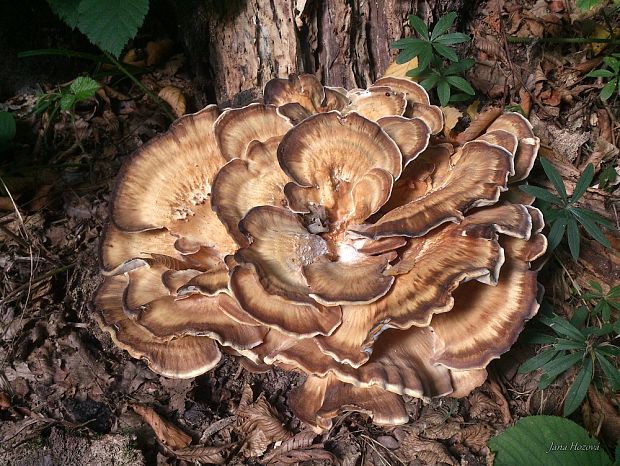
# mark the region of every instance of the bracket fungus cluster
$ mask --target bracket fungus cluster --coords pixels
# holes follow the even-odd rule
[[[222,351],[246,358],[257,369],[272,365],[307,374],[306,382],[292,391],[289,404],[297,416],[317,429],[326,428],[343,407],[368,413],[377,424],[400,424],[408,419],[401,394],[423,398],[466,395],[485,380],[487,364],[511,347],[526,321],[538,310],[536,272],[531,263],[546,251],[542,217],[537,209],[510,201],[510,184],[526,178],[538,152],[538,142],[528,121],[517,113],[502,114],[478,138],[456,146],[438,136],[444,123],[441,110],[431,104],[424,89],[412,81],[388,77],[361,91],[324,87],[313,75],[292,76],[267,83],[263,102],[221,111],[214,105],[180,119],[166,133],[142,146],[121,170],[101,248],[101,262],[105,278],[95,297],[96,319],[119,346],[164,376],[190,378],[211,370],[218,362]]]

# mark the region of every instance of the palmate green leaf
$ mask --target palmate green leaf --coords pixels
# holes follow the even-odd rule
[[[571,324],[575,326],[576,327],[582,326],[586,321],[589,313],[587,308],[584,306],[579,306],[575,311],[572,316],[570,320]]]
[[[606,358],[605,354],[601,353],[598,348],[594,350],[597,358],[597,360],[609,382],[614,392],[620,390],[620,373],[616,367],[610,362]]]
[[[570,219],[567,224],[567,234],[569,249],[573,258],[575,261],[579,258],[580,252],[580,237],[578,224],[575,219]]]
[[[433,56],[432,47],[430,43],[426,43],[421,49],[418,58],[418,64],[417,69],[421,72],[427,69],[430,63]]]
[[[450,12],[439,19],[436,23],[433,29],[431,36],[431,40],[435,39],[446,32],[453,24],[457,17],[456,12]]]
[[[496,453],[494,462],[494,466],[533,465],[542,466],[611,466],[611,461],[597,440],[589,436],[586,430],[570,420],[554,416],[530,416],[520,419],[514,426],[509,428],[498,436],[491,439],[488,444],[490,449]],[[568,451],[572,444],[583,446],[582,449]],[[554,444],[557,448],[551,448]]]
[[[610,228],[614,226],[613,222],[590,210],[573,206],[571,206],[567,209],[572,213],[570,214],[575,214],[576,211],[584,217],[589,219],[593,222]]]
[[[441,77],[439,74],[435,73],[431,73],[426,78],[421,81],[420,80],[420,84],[425,90],[429,91],[436,86],[437,83]]]
[[[118,58],[127,42],[136,35],[138,29],[142,24],[149,8],[149,0],[81,0],[78,11],[78,28],[87,36],[90,41],[101,49]]]
[[[549,251],[555,250],[560,243],[565,233],[568,221],[565,219],[559,219],[552,223],[550,230],[548,238],[548,245]]]
[[[437,92],[441,107],[445,107],[449,103],[451,91],[448,82],[445,80],[440,80],[437,84]]]
[[[471,85],[463,78],[458,76],[446,76],[445,80],[446,79],[451,86],[456,88],[470,95],[475,95],[475,91]]]
[[[599,95],[602,101],[603,100],[604,101],[609,99],[613,94],[616,88],[618,83],[618,79],[613,79],[606,83],[605,85],[602,89]]]
[[[54,14],[67,24],[70,28],[74,29],[78,23],[78,8],[81,0],[47,0],[50,7]]]
[[[86,100],[94,96],[97,90],[101,87],[99,83],[93,79],[89,77],[78,77],[70,85],[69,89],[75,96],[78,101]]]
[[[456,32],[454,33],[450,33],[444,34],[435,38],[433,42],[442,44],[447,46],[454,45],[466,42],[472,39],[470,36],[466,34]]]
[[[557,196],[553,194],[545,189],[539,187],[528,185],[522,185],[518,187],[526,193],[536,197],[552,204],[560,206],[562,205],[562,200]]]
[[[404,38],[391,43],[390,47],[394,49],[414,49],[422,45],[427,44],[427,42],[423,40],[416,38]]]
[[[471,99],[471,96],[463,93],[452,93],[450,99],[449,103],[456,102],[462,102]]]
[[[571,205],[581,198],[587,189],[590,185],[593,179],[594,175],[594,167],[592,163],[589,163],[581,175],[577,182],[570,201]]]
[[[572,208],[571,207],[570,211],[577,219],[579,222],[592,237],[598,242],[602,245],[606,247],[612,247],[608,240],[605,236],[602,231],[591,218],[583,213],[584,209]]]
[[[580,341],[585,341],[585,337],[580,330],[575,327],[569,322],[565,319],[557,315],[553,314],[552,316],[542,315],[539,316],[538,320],[542,323],[548,326],[554,330],[557,334],[561,336],[565,336],[572,340],[582,342]]]
[[[608,299],[620,299],[620,285],[617,285],[612,288],[607,296]]]
[[[444,76],[454,75],[459,74],[471,68],[475,64],[475,60],[471,59],[464,59],[457,62],[450,64],[444,71]]]
[[[409,23],[412,28],[421,36],[425,39],[429,41],[429,32],[426,24],[422,19],[415,15],[409,15]]]
[[[552,349],[547,350],[543,351],[524,362],[518,369],[518,373],[522,373],[520,374],[531,372],[543,366],[555,357],[559,352]]]
[[[568,198],[565,187],[564,183],[561,176],[555,167],[549,162],[545,159],[541,157],[540,162],[549,180],[550,180],[563,201],[567,202]]]
[[[583,352],[577,352],[576,353],[564,354],[555,358],[543,366],[542,369],[544,374],[539,383],[538,388],[542,390],[546,389],[558,376],[568,370],[583,359]]]
[[[581,404],[585,398],[589,386],[592,380],[592,374],[593,364],[592,360],[589,356],[584,362],[574,381],[569,389],[565,400],[563,413],[565,417],[573,413]]]
[[[438,54],[444,57],[453,62],[458,62],[458,56],[455,51],[455,50],[440,43],[436,42],[432,42],[432,46]]]

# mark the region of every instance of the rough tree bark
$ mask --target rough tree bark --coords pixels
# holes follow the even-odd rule
[[[412,34],[407,22],[408,15],[414,13],[431,23],[448,11],[456,11],[461,19],[466,0],[225,0],[175,2],[180,30],[197,78],[197,103],[202,105],[215,100],[222,105],[240,105],[259,97],[259,91],[270,78],[287,76],[291,72],[308,72],[317,75],[324,84],[349,88],[364,87],[381,76],[396,54],[388,48],[390,43],[404,36]]]

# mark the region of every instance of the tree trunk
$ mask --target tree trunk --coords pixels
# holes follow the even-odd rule
[[[396,54],[389,48],[390,43],[402,37],[413,34],[406,20],[410,14],[416,14],[430,24],[448,11],[457,11],[460,19],[465,0],[242,0],[197,0],[176,2],[179,24],[192,66],[196,74],[196,95],[199,106],[215,100],[221,105],[241,105],[258,98],[265,83],[275,77],[285,77],[291,73],[307,72],[315,74],[326,85],[350,88],[365,87],[380,77]]]

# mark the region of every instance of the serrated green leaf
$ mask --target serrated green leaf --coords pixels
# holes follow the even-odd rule
[[[558,355],[558,351],[551,349],[543,351],[524,362],[519,368],[517,373],[527,373],[535,370],[543,366],[551,360],[557,355]]]
[[[448,82],[444,80],[440,80],[437,85],[437,93],[441,106],[444,107],[449,103],[451,91]]]
[[[475,91],[471,85],[463,78],[458,76],[446,76],[445,80],[446,79],[450,85],[470,95],[475,95]]]
[[[571,197],[571,203],[575,203],[576,201],[580,199],[590,185],[593,179],[594,175],[594,167],[592,163],[589,163],[581,175],[576,184],[575,188]]]
[[[541,157],[540,162],[547,176],[552,183],[556,190],[559,194],[562,200],[566,202],[568,201],[568,198],[563,180],[561,176],[555,167],[549,162],[545,159]]]
[[[556,205],[562,205],[562,200],[557,196],[553,194],[545,189],[539,187],[528,185],[522,185],[518,187],[526,193],[553,204]]]
[[[78,23],[78,8],[81,0],[47,0],[50,7],[54,14],[67,24],[70,28],[74,29]]]
[[[612,77],[615,75],[611,71],[602,69],[598,69],[600,70],[594,70],[585,75],[587,76],[585,77]]]
[[[429,41],[429,32],[426,24],[422,19],[415,15],[409,15],[409,23],[412,28],[421,36],[425,39]]]
[[[149,0],[82,0],[79,5],[78,29],[87,36],[90,41],[101,49],[118,58],[127,42],[136,35],[138,29],[142,24],[149,8]]]
[[[15,136],[16,132],[16,123],[13,115],[8,112],[2,111],[0,114],[0,145],[5,144],[13,140]]]
[[[599,96],[604,101],[608,99],[612,96],[617,85],[617,81],[618,80],[614,79],[605,84],[605,85],[602,89]]]
[[[69,93],[64,93],[60,99],[60,108],[65,111],[70,110],[74,105],[76,101],[76,97],[73,94]]]
[[[539,315],[538,320],[542,323],[548,326],[554,330],[558,335],[566,336],[570,339],[577,341],[585,341],[585,337],[581,331],[580,331],[569,322],[565,319],[555,314],[550,317],[545,315]]]
[[[77,77],[71,84],[69,89],[75,96],[77,101],[80,101],[88,99],[94,96],[100,85],[97,81],[89,77]]]
[[[446,32],[453,24],[457,17],[456,12],[451,12],[439,18],[433,29],[431,36],[431,41]]]
[[[613,391],[617,391],[620,390],[620,373],[616,367],[610,362],[606,358],[605,354],[601,353],[598,348],[594,350],[596,354],[598,362],[611,385]]]
[[[586,430],[570,420],[554,416],[529,416],[518,421],[515,426],[509,428],[498,436],[491,439],[488,444],[490,449],[496,453],[494,466],[535,465],[542,466],[611,466],[611,461],[596,439],[591,438]],[[571,448],[572,445],[580,445],[580,449]]]
[[[567,224],[568,223],[566,219],[557,219],[551,226],[548,238],[548,247],[550,251],[555,250],[560,243],[565,233]]]
[[[567,224],[567,236],[569,248],[572,256],[575,261],[579,258],[580,252],[580,237],[578,225],[577,221],[575,219],[571,219]]]
[[[455,32],[457,33],[450,33],[444,34],[435,38],[433,42],[442,44],[447,46],[454,45],[466,42],[472,39],[470,36],[466,34]]]
[[[574,381],[569,389],[565,400],[563,412],[564,416],[568,416],[574,412],[582,403],[587,393],[587,391],[592,379],[592,371],[593,365],[592,360],[589,356],[584,362]]]
[[[432,46],[437,53],[453,62],[458,62],[458,56],[453,49],[442,44],[437,42],[432,42]]]

